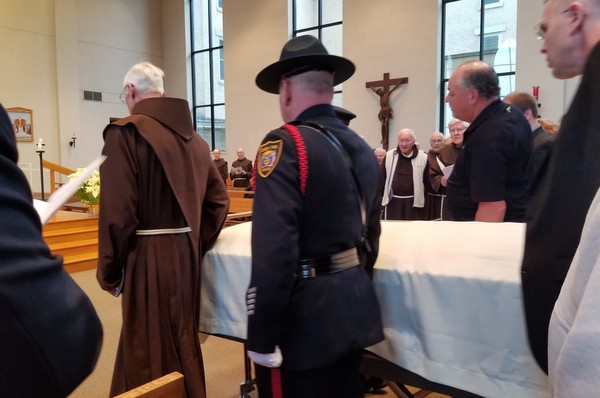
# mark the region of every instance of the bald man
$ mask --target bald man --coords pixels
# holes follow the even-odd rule
[[[233,186],[236,187],[246,188],[250,186],[250,179],[252,175],[252,161],[245,157],[245,152],[243,148],[238,148],[236,152],[237,156],[236,160],[232,162],[232,166],[230,172],[230,177],[233,182]]]
[[[448,179],[447,188],[447,199],[453,217],[459,221],[483,221],[487,222],[524,221],[527,204],[527,178],[526,171],[531,151],[530,127],[519,109],[506,104],[499,99],[500,88],[497,75],[492,67],[481,61],[469,61],[460,65],[452,74],[448,83],[448,94],[445,99],[456,118],[471,123],[464,134],[464,147],[459,153],[452,173]]]
[[[597,263],[599,257],[597,220],[599,216],[597,192],[600,185],[600,132],[599,126],[600,108],[600,79],[597,72],[600,68],[600,0],[565,1],[551,0],[545,3],[538,27],[538,36],[542,39],[541,52],[546,55],[547,63],[556,79],[568,79],[582,74],[579,87],[567,112],[562,119],[560,130],[556,138],[545,175],[533,197],[529,212],[522,272],[525,308],[530,345],[541,367],[548,370],[554,397],[595,396],[600,388],[598,373],[600,366],[600,334],[598,306],[600,287]]]
[[[220,149],[216,148],[213,151],[213,160],[224,182],[226,181],[228,174],[228,162],[224,159],[221,157],[221,153]]]

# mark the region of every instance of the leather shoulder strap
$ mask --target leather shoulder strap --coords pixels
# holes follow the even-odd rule
[[[342,158],[353,178],[358,195],[358,200],[360,209],[362,228],[361,236],[363,243],[368,244],[366,240],[367,225],[366,214],[366,203],[354,165],[349,155],[335,135],[334,135],[324,127],[315,123],[304,121],[291,122],[296,125],[305,126],[321,132],[338,152]],[[370,247],[366,249],[370,251]]]

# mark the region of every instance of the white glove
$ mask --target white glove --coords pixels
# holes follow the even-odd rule
[[[275,347],[275,352],[267,354],[263,354],[251,351],[248,351],[248,355],[252,361],[260,365],[271,368],[276,368],[280,366],[282,362],[282,355],[280,350],[278,346]]]

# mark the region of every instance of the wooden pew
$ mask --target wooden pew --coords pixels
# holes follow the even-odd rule
[[[115,398],[182,398],[184,395],[184,390],[183,375],[178,372],[173,372],[143,385],[116,396]]]
[[[230,204],[229,213],[236,213],[252,211],[253,202],[253,198],[235,197],[230,197]]]
[[[228,226],[247,221],[251,220],[253,202],[253,198],[246,198],[242,196],[232,195],[230,193],[230,203],[229,214],[227,215],[226,222],[225,226]]]
[[[237,189],[228,189],[227,191],[230,198],[233,197],[241,198],[246,197],[253,197],[254,195],[254,191],[249,191]]]

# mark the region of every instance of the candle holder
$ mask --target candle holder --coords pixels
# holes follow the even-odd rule
[[[43,153],[45,153],[44,148],[45,144],[41,143],[37,143],[37,148],[36,153],[38,153],[39,157],[40,176],[41,188],[41,197],[44,202],[45,198],[44,186],[43,165]]]

